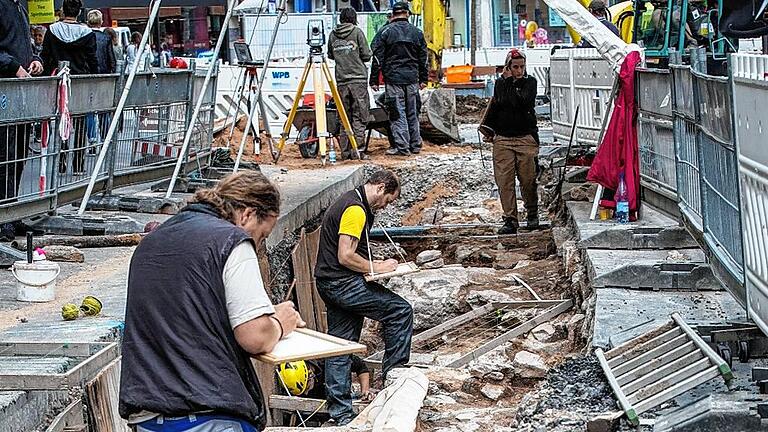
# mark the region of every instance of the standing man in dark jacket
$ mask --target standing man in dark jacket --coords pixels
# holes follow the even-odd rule
[[[516,177],[519,181],[523,199],[527,213],[527,226],[531,229],[538,228],[538,201],[536,175],[536,160],[539,148],[537,140],[538,131],[535,109],[535,102],[537,91],[536,79],[526,74],[524,54],[515,48],[507,54],[503,76],[496,81],[494,92],[485,117],[481,123],[481,129],[487,140],[493,140],[493,160],[495,181],[499,189],[501,203],[504,213],[504,224],[497,233],[502,234],[515,234],[519,226],[516,193]]]
[[[366,282],[364,275],[371,272],[382,273],[394,271],[399,264],[393,258],[385,261],[374,260],[370,257],[368,245],[369,232],[373,226],[374,212],[383,209],[400,196],[400,183],[396,175],[389,170],[381,170],[372,174],[366,184],[344,194],[326,210],[322,221],[317,261],[314,274],[319,294],[326,303],[328,328],[328,334],[356,342],[360,338],[364,317],[381,322],[383,328],[385,351],[382,362],[382,372],[385,376],[391,369],[405,364],[409,361],[413,322],[413,309],[405,299],[375,282]],[[329,415],[338,426],[349,423],[354,417],[351,395],[351,356],[344,355],[325,359],[325,381]]]
[[[419,90],[424,88],[428,81],[426,41],[422,32],[408,21],[410,10],[407,2],[401,1],[394,4],[392,9],[393,17],[390,23],[382,28],[375,36],[372,43],[373,57],[370,78],[370,85],[377,92],[379,72],[383,73],[386,101],[390,119],[391,132],[397,147],[387,150],[387,154],[407,156],[419,153],[422,145],[419,124],[419,113],[421,106]]]
[[[368,71],[365,63],[371,60],[372,54],[364,34],[357,24],[357,17],[355,9],[347,7],[341,10],[339,24],[330,35],[328,43],[328,57],[335,61],[335,76],[340,96],[346,113],[350,120],[361,159],[366,159],[365,132],[369,116],[369,108],[370,102],[367,85]],[[340,148],[343,158],[351,158],[351,147],[346,135],[343,131],[339,136]]]
[[[70,70],[72,75],[93,74],[98,72],[96,37],[92,29],[76,20],[82,8],[82,0],[64,0],[62,6],[64,19],[51,25],[45,36],[41,55],[44,63],[44,74],[49,75],[57,69],[59,61],[68,61]]]
[[[92,29],[96,39],[96,49],[97,69],[96,73],[103,74],[116,73],[116,60],[112,44],[112,40],[110,36],[100,30],[103,24],[103,17],[101,11],[95,9],[88,12],[87,17],[88,26]]]
[[[30,38],[30,30],[27,11],[18,0],[0,0],[0,78],[24,78],[33,75],[39,75],[43,69],[39,58],[33,56],[32,44]],[[6,204],[17,196],[24,165],[23,161],[26,156],[26,150],[30,134],[31,124],[17,126],[0,126],[0,205]],[[0,229],[0,240],[12,240],[14,236],[13,226],[5,223]]]

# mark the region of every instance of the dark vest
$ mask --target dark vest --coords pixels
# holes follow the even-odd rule
[[[246,419],[262,430],[265,423],[265,411],[262,394],[249,355],[238,345],[228,318],[222,274],[227,259],[235,246],[251,239],[244,230],[218,217],[211,207],[200,204],[191,204],[144,238],[136,249],[130,263],[124,338],[122,344],[122,364],[120,388],[119,411],[122,418],[144,410],[169,416],[177,416],[203,411],[213,411]]]
[[[370,231],[373,224],[374,216],[368,203],[364,188],[361,186],[344,194],[327,209],[324,215],[321,228],[317,262],[315,270],[315,278],[330,279],[341,278],[360,274],[341,265],[338,260],[339,234],[339,229],[342,215],[347,208],[354,205],[361,206],[366,212],[366,225],[359,241],[356,252],[367,260],[368,256],[366,233]]]

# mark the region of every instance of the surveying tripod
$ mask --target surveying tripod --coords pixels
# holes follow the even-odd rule
[[[295,98],[277,145],[277,150],[274,154],[274,162],[278,162],[294,121],[306,82],[311,70],[312,73],[317,137],[319,141],[319,152],[324,166],[326,162],[327,140],[330,136],[327,130],[324,79],[328,84],[335,102],[338,115],[347,136],[353,152],[359,160],[360,156],[357,148],[357,144],[337,87],[333,79],[324,54],[322,48],[325,43],[323,28],[323,21],[313,20],[308,23],[308,43],[310,47],[309,55],[299,83]]]

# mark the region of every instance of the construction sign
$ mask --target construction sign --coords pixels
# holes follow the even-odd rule
[[[49,24],[55,22],[56,20],[54,8],[54,0],[28,0],[28,11],[30,24],[34,25],[41,24]]]

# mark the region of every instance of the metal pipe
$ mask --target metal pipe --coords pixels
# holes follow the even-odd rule
[[[272,34],[271,39],[264,62],[264,66],[258,81],[257,84],[256,95],[260,98],[261,89],[266,76],[273,48],[275,43],[278,30],[282,19],[286,14],[286,0],[282,0],[278,11],[279,11]],[[247,127],[242,137],[238,151],[238,154],[233,169],[233,173],[238,171],[248,133],[251,124],[256,111],[259,105],[258,103],[253,103],[250,108],[247,120]]]
[[[153,4],[142,38],[137,51],[136,57],[127,80],[113,118],[98,157],[92,174],[89,183],[77,213],[82,215],[85,211],[100,171],[108,152],[111,142],[119,124],[123,109],[126,103],[129,93],[140,64],[144,65],[143,58],[153,24],[159,12],[162,0],[156,0]]]
[[[224,25],[222,25],[212,57],[212,59],[208,67],[203,84],[197,99],[194,110],[184,137],[181,150],[178,157],[175,168],[168,187],[165,198],[168,199],[171,197],[175,184],[185,159],[191,139],[195,129],[195,123],[199,115],[213,72],[217,67],[219,53],[229,27],[229,23],[235,4],[235,0],[229,0],[228,5],[227,12],[224,19]],[[194,69],[191,78],[194,81]]]

